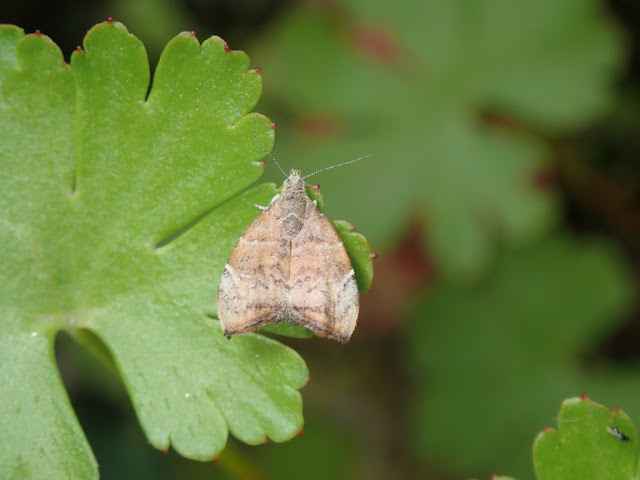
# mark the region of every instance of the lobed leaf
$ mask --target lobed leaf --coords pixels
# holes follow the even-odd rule
[[[200,44],[191,33],[181,33],[166,46],[151,85],[145,46],[120,23],[109,21],[93,27],[67,65],[58,47],[44,34],[25,35],[17,26],[0,26],[0,242],[4,248],[0,273],[0,356],[2,360],[0,410],[7,433],[0,441],[0,477],[5,478],[89,478],[97,476],[97,465],[74,414],[56,368],[53,352],[55,333],[64,328],[92,349],[109,353],[126,386],[143,429],[151,444],[160,449],[174,448],[184,456],[201,460],[212,459],[224,448],[228,433],[249,444],[286,440],[297,434],[303,425],[299,389],[308,382],[308,369],[296,352],[261,335],[237,336],[227,341],[214,317],[217,287],[224,264],[235,242],[257,213],[254,204],[264,204],[276,193],[271,185],[252,186],[262,173],[262,151],[253,138],[255,127],[267,149],[273,146],[273,132],[267,118],[250,113],[261,93],[261,78],[244,53],[228,51],[223,40],[213,37]],[[96,349],[95,337],[105,344]]]
[[[583,396],[568,399],[563,402],[557,420],[557,429],[546,429],[537,436],[533,450],[534,462],[537,480],[565,479],[596,480],[637,478],[638,460],[638,432],[628,415],[623,411],[617,408],[611,411]]]

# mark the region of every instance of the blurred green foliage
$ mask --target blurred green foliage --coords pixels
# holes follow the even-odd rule
[[[624,307],[631,299],[630,280],[621,269],[621,260],[611,254],[611,245],[602,241],[580,241],[555,235],[526,250],[505,250],[488,280],[471,288],[448,285],[435,289],[420,304],[416,312],[416,325],[409,339],[413,369],[420,385],[420,393],[415,400],[413,429],[417,442],[414,447],[440,461],[445,460],[467,471],[479,470],[489,472],[500,462],[503,472],[523,472],[531,469],[531,434],[547,423],[559,400],[577,391],[588,391],[594,398],[631,406],[640,393],[640,364],[623,374],[608,365],[588,366],[577,361],[591,350],[599,339],[612,333],[619,326]],[[494,458],[497,451],[501,452],[501,460]]]
[[[69,381],[79,362],[66,361],[69,348],[60,347],[60,364],[73,400],[87,407],[78,409],[105,478],[121,478],[133,472],[152,478],[301,478],[456,478],[504,473],[520,479],[534,478],[531,447],[537,433],[552,422],[561,399],[585,391],[600,402],[625,408],[637,424],[638,370],[637,266],[640,250],[638,139],[640,135],[640,83],[637,65],[640,8],[634,0],[554,2],[496,0],[397,2],[347,0],[325,4],[252,1],[241,2],[148,0],[143,2],[106,1],[91,9],[86,6],[29,8],[40,19],[0,6],[0,20],[49,33],[68,56],[90,25],[110,15],[123,22],[147,45],[153,65],[168,39],[181,30],[197,30],[200,38],[219,34],[234,49],[245,49],[264,76],[265,91],[258,109],[279,123],[274,153],[285,168],[300,168],[303,173],[371,153],[373,157],[353,166],[319,175],[330,219],[346,218],[382,253],[372,293],[362,297],[363,313],[351,344],[345,347],[318,342],[290,341],[309,364],[313,381],[304,391],[306,433],[285,444],[246,448],[233,442],[214,464],[201,465],[139,445],[125,463],[121,440],[138,427],[129,409],[108,411],[124,423],[121,430],[97,421],[108,389],[102,382],[86,396],[86,386]],[[268,165],[265,175],[280,184],[279,173]],[[423,234],[412,234],[411,224],[421,225]],[[98,373],[77,373],[86,379]]]
[[[294,117],[279,129],[283,146],[278,151],[286,158],[297,158],[309,171],[328,161],[354,158],[359,152],[374,154],[367,162],[367,188],[385,194],[373,196],[366,202],[355,201],[350,188],[361,183],[362,165],[333,175],[328,188],[334,201],[334,215],[356,220],[374,244],[385,245],[397,237],[413,214],[424,215],[428,227],[424,242],[443,274],[459,279],[477,278],[491,264],[496,244],[527,244],[548,230],[555,220],[559,206],[551,192],[536,184],[536,177],[549,167],[548,141],[533,134],[532,129],[560,132],[581,126],[610,105],[610,87],[623,57],[618,33],[593,12],[592,1],[561,3],[553,1],[538,2],[535,9],[523,8],[520,3],[507,0],[433,2],[368,3],[346,2],[351,16],[342,18],[320,9],[301,9],[280,20],[254,57],[268,74],[265,84],[265,101],[276,98],[279,102],[269,114],[277,119],[283,111]],[[524,123],[529,128],[502,128],[487,121],[487,114],[504,119],[504,123]],[[323,121],[328,132],[314,131],[313,121]]]

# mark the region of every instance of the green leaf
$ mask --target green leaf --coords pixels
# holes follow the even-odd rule
[[[314,335],[313,331],[303,326],[295,325],[288,322],[267,324],[262,326],[259,331],[262,333],[272,333],[283,336],[294,338],[312,338]]]
[[[354,269],[359,292],[364,293],[369,289],[373,281],[373,252],[365,237],[359,233],[355,232],[355,227],[349,223],[345,221],[338,220],[333,222],[333,224],[341,238],[350,257],[352,265]]]
[[[234,243],[257,214],[254,204],[266,204],[275,193],[271,185],[250,186],[261,176],[263,152],[254,140],[254,123],[266,148],[273,146],[273,133],[267,118],[249,114],[261,93],[261,80],[244,53],[226,51],[224,41],[214,36],[201,44],[189,33],[181,33],[166,46],[149,90],[149,68],[144,46],[118,22],[105,22],[89,30],[82,51],[75,51],[68,66],[57,46],[43,34],[25,35],[15,26],[0,26],[0,241],[4,248],[0,273],[0,357],[2,361],[0,414],[5,422],[0,448],[0,478],[93,478],[98,468],[64,391],[53,357],[54,335],[63,328],[98,351],[93,335],[102,341],[127,388],[140,423],[151,444],[160,449],[174,448],[185,457],[203,460],[214,458],[224,447],[229,432],[246,443],[259,444],[268,439],[283,441],[295,436],[302,426],[300,389],[309,378],[306,365],[296,352],[266,337],[254,334],[225,339],[217,321],[212,320],[219,277]]]
[[[557,418],[558,429],[546,429],[536,437],[533,452],[537,480],[553,480],[557,479],[576,480],[613,480],[637,478],[638,458],[638,432],[627,413],[617,408],[611,411],[587,398],[574,397],[564,401]]]
[[[419,214],[428,226],[425,246],[433,255],[441,272],[455,279],[478,278],[492,263],[498,245],[526,246],[546,231],[557,221],[555,197],[535,180],[549,168],[549,144],[526,132],[541,131],[556,135],[585,126],[608,109],[615,77],[625,62],[620,35],[605,18],[603,2],[579,0],[573,2],[541,1],[534,6],[510,0],[396,1],[345,0],[338,16],[333,8],[304,7],[284,17],[260,43],[262,55],[258,62],[271,75],[265,91],[265,107],[280,117],[278,158],[303,159],[302,171],[312,171],[328,164],[328,158],[337,163],[371,153],[372,158],[333,175],[324,189],[331,194],[330,217],[358,218],[358,226],[379,249],[396,240],[411,218]],[[359,188],[367,194],[353,195],[353,188]]]
[[[607,242],[596,240],[584,241],[556,235],[527,250],[509,249],[501,256],[494,272],[473,289],[449,284],[440,286],[418,305],[413,323],[407,334],[411,365],[419,391],[412,417],[418,452],[443,462],[454,462],[461,472],[489,474],[498,470],[529,478],[531,433],[547,422],[556,408],[557,400],[584,390],[615,403],[632,403],[640,394],[639,365],[633,365],[624,371],[602,362],[596,367],[580,361],[600,340],[618,330],[633,296],[624,261]]]

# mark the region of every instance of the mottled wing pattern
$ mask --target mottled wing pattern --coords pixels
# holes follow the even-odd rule
[[[290,266],[289,246],[290,240],[286,238],[278,221],[268,210],[264,212],[250,225],[233,250],[221,278],[218,294],[218,315],[226,336],[230,336],[237,333],[245,333],[256,330],[262,324],[286,318],[286,313],[283,309],[288,303],[288,274]]]
[[[275,198],[265,212],[254,221],[241,238],[232,252],[221,279],[218,295],[218,314],[226,336],[250,332],[267,323],[287,320],[310,329],[317,335],[347,343],[355,328],[359,310],[359,296],[353,268],[340,238],[332,224],[323,216],[305,193],[304,180],[298,171],[292,170],[284,185],[283,193]]]
[[[308,327],[317,335],[345,342],[349,340],[355,328],[359,310],[359,295],[354,273],[348,256],[341,240],[335,229],[328,219],[318,211],[314,204],[307,198],[308,203],[307,208],[308,215],[301,230],[292,240],[291,251],[289,306],[290,322]]]

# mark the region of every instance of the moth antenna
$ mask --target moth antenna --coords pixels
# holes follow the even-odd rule
[[[257,136],[257,124],[258,118],[256,117],[255,119],[253,132],[255,140],[260,147],[271,159],[276,165],[285,177],[286,178],[288,177],[280,165],[270,152],[265,148],[259,140]]]
[[[310,177],[316,174],[332,169],[348,165],[359,161],[367,158],[371,156],[371,154],[369,154],[362,157],[349,161],[335,165],[323,168],[301,178],[305,179]]]

